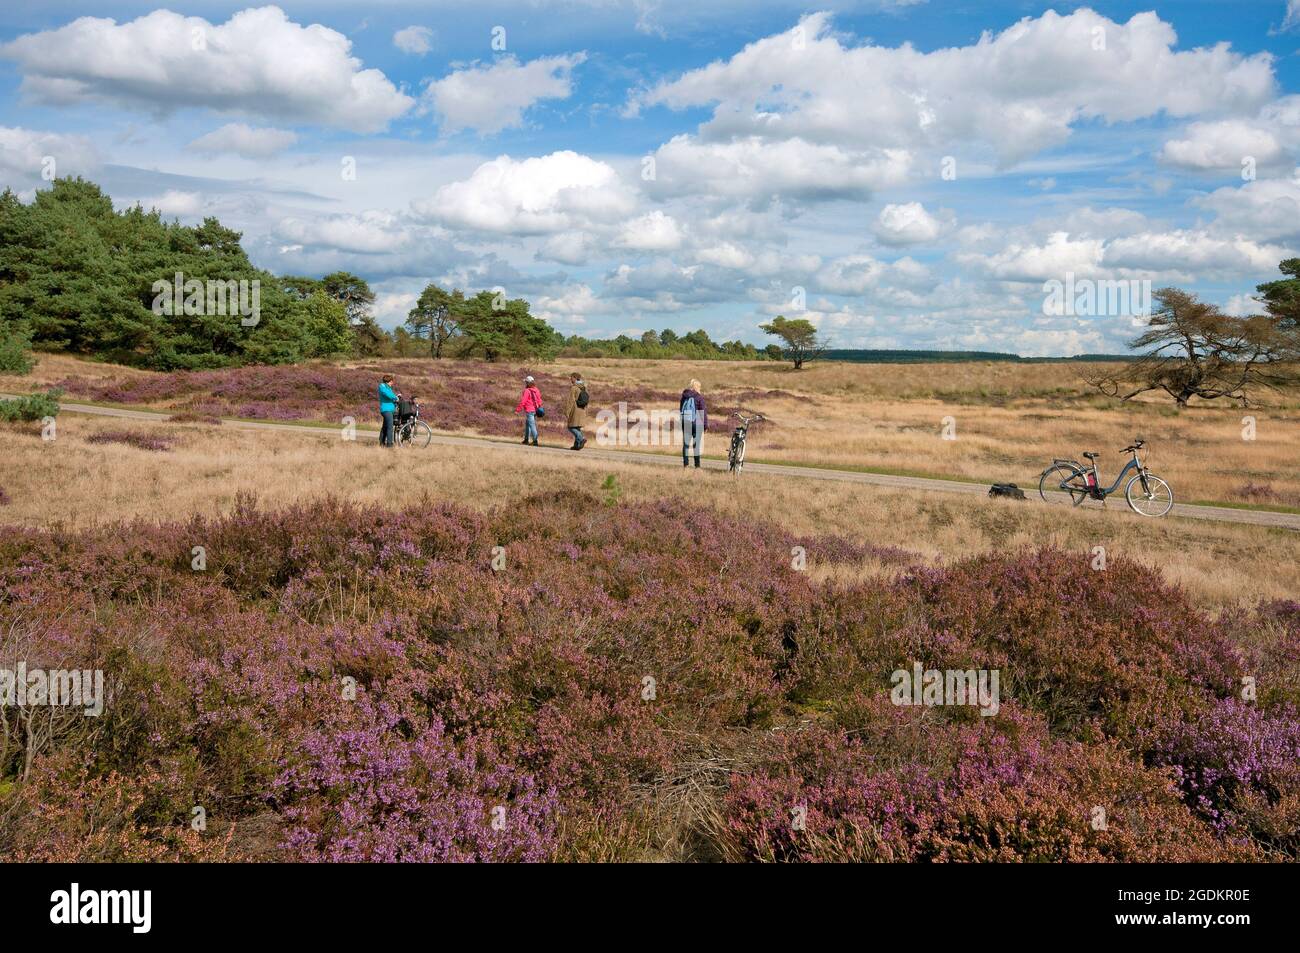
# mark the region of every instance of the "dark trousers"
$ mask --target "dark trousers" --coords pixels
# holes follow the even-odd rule
[[[395,445],[394,420],[394,411],[381,411],[382,425],[381,423],[380,445],[390,447]]]
[[[702,442],[704,430],[701,422],[698,417],[694,420],[688,420],[683,417],[682,423],[683,453],[683,467],[688,464],[691,449],[693,448],[695,466],[700,468]]]
[[[583,434],[581,427],[568,427],[568,429],[573,436],[575,441],[575,446],[580,446],[586,443],[586,439]]]

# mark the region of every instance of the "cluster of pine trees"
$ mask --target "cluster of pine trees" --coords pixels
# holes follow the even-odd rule
[[[316,288],[304,294],[251,263],[240,245],[240,235],[210,217],[197,227],[164,221],[160,213],[135,207],[119,212],[97,185],[79,179],[57,179],[26,205],[9,189],[0,195],[0,316],[5,342],[26,341],[43,349],[56,349],[154,369],[222,367],[246,363],[283,363],[349,352],[353,337],[344,303]],[[255,322],[232,313],[210,314],[205,295],[202,308],[169,307],[160,314],[156,282],[171,283],[179,272],[188,281],[244,284],[257,289],[258,309]]]

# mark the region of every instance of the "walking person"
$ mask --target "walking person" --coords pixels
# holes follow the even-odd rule
[[[587,441],[583,433],[583,428],[586,422],[586,408],[589,402],[589,397],[585,383],[579,373],[570,373],[571,388],[565,403],[566,424],[575,441],[572,450],[582,450]]]
[[[700,392],[700,382],[693,378],[681,395],[679,407],[681,417],[683,466],[688,467],[690,451],[693,450],[695,468],[700,468],[703,435],[707,430],[707,409]]]
[[[398,395],[394,388],[394,377],[390,374],[384,374],[378,387],[379,408],[381,416],[380,446],[395,447],[394,415],[397,408]]]
[[[524,388],[520,399],[515,409],[516,413],[524,413],[525,417],[524,436],[522,443],[526,445],[538,446],[537,416],[544,415],[541,395],[533,376],[529,375],[524,378]]]

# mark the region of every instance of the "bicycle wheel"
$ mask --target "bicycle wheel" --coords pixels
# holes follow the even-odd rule
[[[743,461],[743,455],[744,445],[742,441],[733,436],[729,449],[728,456],[728,467],[729,471],[735,474],[739,474]]]
[[[1039,489],[1041,499],[1045,502],[1058,505],[1068,503],[1078,507],[1088,496],[1089,490],[1082,470],[1063,464],[1057,464],[1045,470],[1040,478]]]
[[[421,420],[415,420],[410,428],[407,439],[409,444],[414,447],[423,448],[428,447],[431,441],[432,435],[432,431],[428,424]]]
[[[1164,480],[1151,474],[1140,474],[1130,479],[1125,489],[1125,497],[1131,509],[1138,514],[1151,517],[1161,517],[1168,513],[1174,503],[1172,490]]]

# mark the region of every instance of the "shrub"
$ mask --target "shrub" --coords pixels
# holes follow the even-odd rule
[[[96,432],[87,437],[87,442],[95,444],[118,443],[153,452],[167,452],[173,447],[174,438],[143,433],[138,431],[116,430]]]
[[[11,399],[0,400],[0,421],[35,421],[58,415],[60,409],[58,399],[62,392],[56,389],[43,394],[33,394]]]

